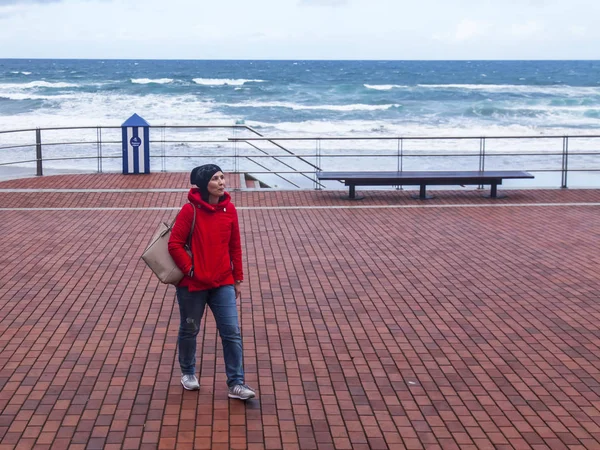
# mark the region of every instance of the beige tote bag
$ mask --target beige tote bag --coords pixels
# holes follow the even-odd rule
[[[181,281],[184,275],[174,262],[168,250],[168,244],[172,229],[176,219],[176,217],[170,225],[165,222],[161,223],[156,231],[149,244],[142,254],[141,258],[150,268],[162,283],[176,285]],[[192,225],[185,248],[189,255],[192,256],[191,249],[191,241],[196,219],[196,205],[193,205],[194,215]],[[193,256],[192,258],[192,272],[193,270]]]

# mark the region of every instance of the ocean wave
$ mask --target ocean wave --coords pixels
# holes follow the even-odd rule
[[[132,84],[168,84],[173,82],[174,80],[170,78],[151,79],[147,78],[141,78],[137,79],[131,79]]]
[[[282,135],[287,137],[292,136],[381,136],[382,132],[389,136],[405,137],[410,136],[481,136],[485,135],[504,136],[539,134],[536,129],[522,124],[493,124],[471,120],[466,120],[453,121],[439,125],[426,122],[404,123],[406,122],[386,123],[381,127],[374,127],[373,121],[369,120],[320,121],[312,120],[301,122],[283,122],[275,124],[271,123],[247,121],[248,125],[254,128],[265,132],[270,136]],[[370,141],[366,140],[361,142],[370,148],[376,143],[387,148],[396,149],[397,143],[393,141]],[[353,148],[362,141],[351,141]]]
[[[374,85],[364,84],[363,86],[367,88],[367,89],[380,90],[390,90],[396,88],[406,88],[409,86],[403,85],[390,85],[392,84],[384,85]]]
[[[33,72],[21,71],[22,72],[16,71],[12,71],[9,73],[14,74],[18,74],[29,75]]]
[[[70,94],[48,95],[44,95],[32,92],[28,92],[5,90],[0,89],[0,97],[1,97],[7,100],[14,100],[18,101],[23,100],[49,100],[56,101],[68,99],[72,99],[78,97],[74,93]]]
[[[598,109],[591,109],[586,111],[585,110],[584,116],[588,118],[600,119],[600,110]]]
[[[598,105],[560,105],[562,106],[540,104],[530,105],[512,105],[492,106],[490,103],[485,105],[474,105],[467,108],[464,112],[467,115],[495,117],[512,117],[516,118],[521,117],[537,117],[539,118],[551,115],[568,117],[593,116],[594,111],[598,111]]]
[[[488,106],[474,106],[466,109],[464,116],[495,118],[536,118],[544,116],[548,114],[548,110],[542,110],[535,108],[507,108]]]
[[[398,108],[402,106],[398,104],[372,105],[364,104],[332,105],[305,105],[287,102],[265,102],[249,103],[248,102],[232,104],[228,103],[222,104],[218,104],[215,106],[223,106],[239,108],[283,108],[295,110],[320,110],[343,111],[366,111],[387,110],[393,108]]]
[[[4,92],[0,91],[0,98],[7,100],[19,101],[24,100],[41,100],[51,98],[48,96],[36,95],[30,94],[10,92]]]
[[[564,85],[535,86],[529,85],[495,84],[418,84],[416,87],[426,89],[470,90],[509,93],[518,93],[560,95],[576,96],[583,95],[600,95],[600,87],[579,87]]]
[[[4,83],[0,84],[0,89],[24,89],[47,88],[68,88],[79,87],[79,85],[77,84],[62,82],[50,82],[39,80],[41,81],[34,81],[27,83]]]
[[[213,86],[221,86],[225,85],[240,86],[246,83],[253,82],[260,83],[265,82],[265,80],[253,79],[218,79],[198,78],[194,78],[193,82],[200,85]]]

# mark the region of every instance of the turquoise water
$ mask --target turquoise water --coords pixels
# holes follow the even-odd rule
[[[600,61],[239,61],[59,60],[5,60],[0,60],[0,130],[38,126],[119,125],[134,112],[154,124],[232,124],[240,120],[267,133],[297,133],[337,135],[357,134],[422,135],[535,134],[596,132],[600,127]]]

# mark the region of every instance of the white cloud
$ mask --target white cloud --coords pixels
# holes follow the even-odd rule
[[[583,26],[581,26],[573,25],[568,28],[569,32],[574,36],[579,37],[584,37],[586,36],[588,31],[587,27]]]
[[[0,6],[2,5],[21,4],[44,3],[52,3],[61,1],[63,0],[0,0]]]
[[[537,59],[600,59],[600,32],[595,22],[600,15],[600,2],[596,0],[569,0],[569,4],[556,0],[509,0],[502,4],[488,0],[420,0],[416,3],[391,0],[253,0],[251,9],[246,0],[208,1],[182,0],[50,0],[0,0],[0,58],[84,58],[297,59]]]
[[[7,19],[11,16],[23,10],[23,7],[19,5],[4,5],[0,4],[0,20],[3,19]]]
[[[301,5],[318,6],[339,6],[343,5],[348,4],[348,0],[300,0],[299,4]]]
[[[453,38],[457,41],[463,41],[468,40],[483,34],[486,27],[484,23],[472,20],[465,19],[458,24]]]
[[[535,21],[528,21],[530,22],[519,24],[513,24],[511,28],[510,33],[512,36],[520,38],[531,37],[538,35],[543,32],[544,28],[541,24]]]

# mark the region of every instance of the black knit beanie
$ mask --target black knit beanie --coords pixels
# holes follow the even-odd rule
[[[207,186],[213,175],[218,172],[223,170],[220,167],[214,164],[206,164],[201,166],[195,167],[191,172],[190,178],[190,182],[198,187],[202,198],[207,201],[208,197],[208,193]]]

